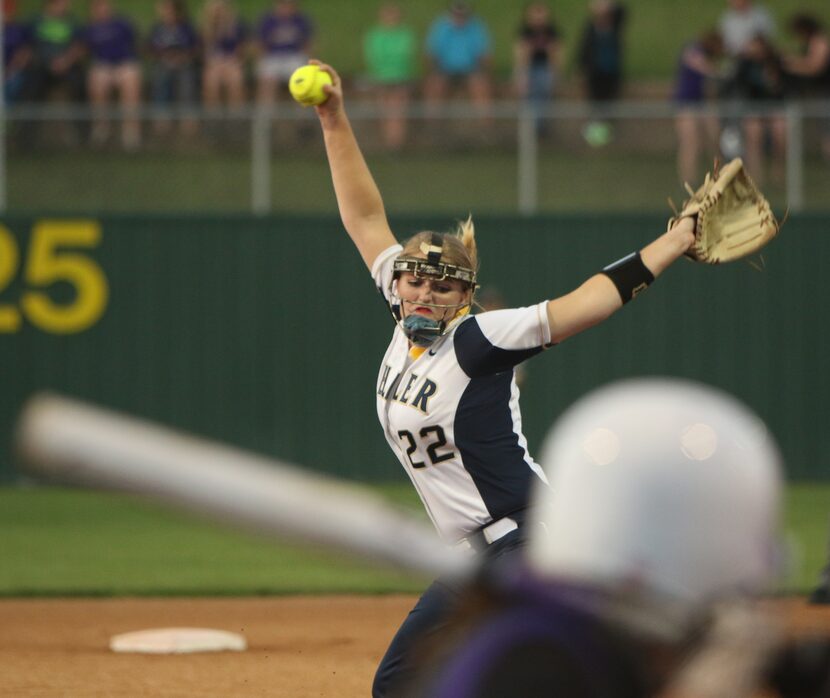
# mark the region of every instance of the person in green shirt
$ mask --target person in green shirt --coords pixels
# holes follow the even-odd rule
[[[414,30],[405,24],[401,7],[396,2],[384,2],[379,9],[378,22],[366,32],[363,44],[368,79],[373,86],[381,109],[381,132],[384,145],[391,149],[399,149],[405,143],[407,135],[407,114],[413,83],[416,76],[416,59],[417,43]]]
[[[54,96],[68,102],[79,102],[83,99],[84,73],[82,61],[84,54],[79,26],[71,13],[71,5],[69,0],[45,0],[41,13],[32,21],[30,30],[33,59],[33,67],[26,101],[42,102]]]

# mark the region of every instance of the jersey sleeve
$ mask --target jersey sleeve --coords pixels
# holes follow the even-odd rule
[[[378,290],[395,316],[399,317],[399,306],[394,303],[391,294],[391,287],[393,275],[393,263],[395,259],[402,252],[403,248],[399,243],[391,246],[379,254],[375,260],[371,270],[371,274]]]
[[[551,345],[551,336],[547,313],[547,300],[536,305],[522,308],[491,311],[477,315],[462,323],[455,332],[454,345],[459,364],[466,374],[472,377],[494,374],[509,370]]]

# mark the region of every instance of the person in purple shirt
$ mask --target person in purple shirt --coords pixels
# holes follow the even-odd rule
[[[136,51],[136,33],[132,22],[124,16],[115,14],[111,0],[93,0],[90,4],[90,23],[83,29],[82,36],[89,55],[90,63],[87,75],[87,89],[90,102],[95,110],[91,135],[93,145],[102,146],[110,137],[110,126],[105,110],[114,94],[117,98],[117,103],[123,109],[121,135],[123,147],[128,150],[135,150],[140,144],[140,123],[137,112],[141,98],[142,74]]]
[[[273,9],[260,20],[257,35],[258,60],[257,69],[257,102],[262,105],[272,105],[279,96],[279,92],[285,88],[293,71],[308,62],[314,29],[310,18],[300,10],[296,0],[275,0]]]
[[[152,64],[151,85],[152,100],[155,106],[166,107],[176,103],[185,106],[192,106],[197,100],[197,71],[196,64],[200,51],[200,39],[189,17],[185,0],[160,0],[156,5],[158,20],[151,28],[147,43]],[[186,134],[193,134],[198,126],[193,116],[187,116],[180,121],[181,130]],[[170,119],[159,115],[155,120],[154,127],[157,134],[166,134],[170,128]]]
[[[248,28],[239,16],[232,0],[208,0],[203,11],[202,34],[204,46],[204,60],[202,76],[203,104],[207,107],[219,107],[224,101],[231,107],[241,107],[245,102],[245,61],[248,49]]]
[[[17,0],[4,0],[2,5],[4,19],[3,34],[4,96],[6,104],[14,104],[23,93],[26,84],[27,70],[31,66],[32,55],[30,30],[28,26],[16,20]]]
[[[724,55],[723,42],[720,33],[713,31],[708,31],[682,48],[678,62],[673,97],[677,107],[675,126],[678,144],[677,157],[677,167],[681,182],[698,182],[700,177],[698,169],[701,152],[707,147],[713,158],[718,152],[719,123],[716,115],[703,113],[701,109],[712,90],[707,88],[720,76],[719,62]]]

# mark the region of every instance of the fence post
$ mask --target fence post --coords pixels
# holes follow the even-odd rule
[[[803,159],[803,115],[801,107],[797,102],[791,102],[786,109],[787,138],[786,157],[786,179],[787,203],[789,210],[795,213],[802,211],[804,206],[803,175],[804,164]]]
[[[254,113],[251,128],[251,172],[252,212],[257,215],[264,215],[271,212],[271,161],[271,110],[259,106],[254,109]]]
[[[536,123],[537,119],[537,108],[523,102],[518,113],[518,174],[517,178],[518,192],[518,209],[520,214],[528,216],[536,214],[538,206],[538,144]]]

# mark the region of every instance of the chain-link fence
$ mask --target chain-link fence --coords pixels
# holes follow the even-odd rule
[[[669,102],[621,102],[598,109],[583,102],[562,102],[536,107],[514,102],[498,103],[484,110],[465,103],[451,103],[437,108],[418,103],[394,115],[367,101],[350,105],[350,117],[391,213],[444,212],[536,213],[595,210],[656,210],[665,208],[665,197],[682,200],[684,179],[694,186],[715,157],[743,156],[776,206],[798,211],[830,208],[830,102],[822,101],[759,106],[723,103],[703,109],[680,111]],[[193,109],[93,110],[87,106],[37,105],[7,108],[0,169],[0,209],[7,212],[256,212],[335,212],[320,132],[313,112],[284,103],[268,110],[247,107],[232,111]],[[384,143],[384,122],[399,117],[405,129],[403,142],[391,148]]]

